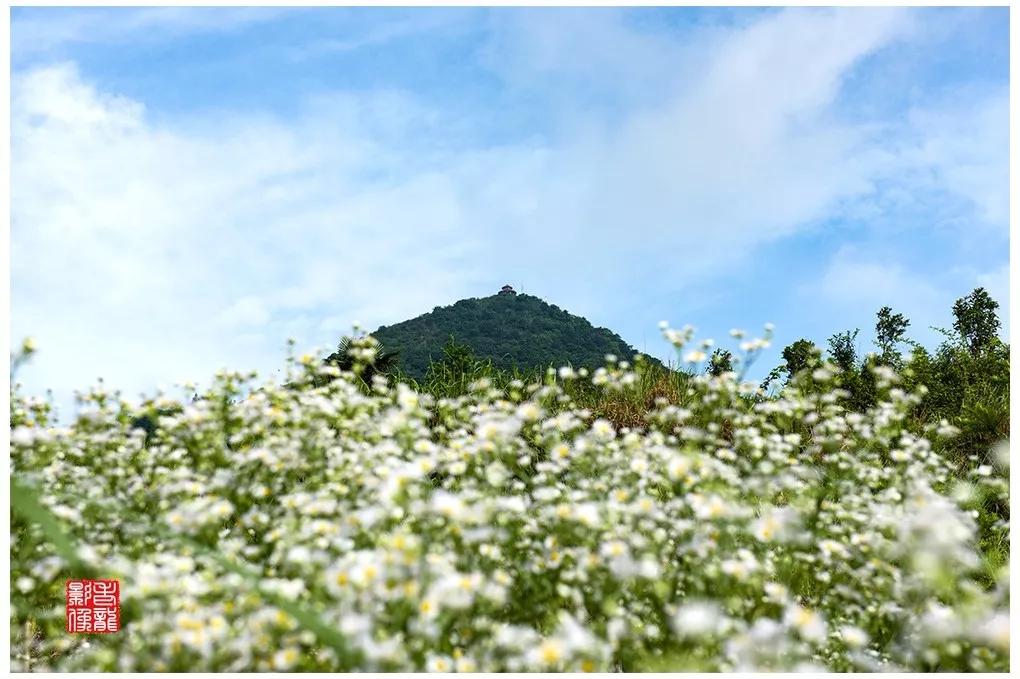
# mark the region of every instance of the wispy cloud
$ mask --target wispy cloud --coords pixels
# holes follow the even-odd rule
[[[410,11],[393,14],[390,9],[386,20],[367,23],[352,23],[337,35],[326,38],[318,38],[293,47],[288,54],[291,59],[298,61],[335,54],[351,52],[371,47],[377,47],[414,36],[429,34],[434,36],[438,33],[449,30],[460,30],[469,16],[462,12],[433,11],[428,13]]]
[[[925,276],[913,273],[895,260],[877,253],[865,253],[853,247],[843,247],[834,255],[820,280],[805,289],[805,294],[810,297],[819,298],[826,304],[835,304],[845,311],[863,311],[870,314],[882,306],[889,304],[905,311],[912,317],[931,318],[941,314],[951,301],[951,292],[940,289]]]
[[[614,105],[578,106],[549,93],[551,123],[538,134],[494,142],[463,130],[491,125],[488,111],[450,113],[416,92],[390,89],[308,92],[288,118],[258,110],[218,110],[200,117],[151,115],[144,102],[121,96],[66,63],[18,71],[12,83],[12,331],[36,336],[43,351],[28,377],[35,386],[84,385],[99,374],[130,391],[179,378],[197,378],[222,365],[271,369],[279,364],[284,337],[297,336],[306,345],[331,343],[356,319],[374,328],[513,281],[635,341],[658,320],[704,306],[699,289],[737,273],[763,247],[877,208],[902,211],[915,189],[957,196],[994,231],[1004,229],[1003,99],[995,92],[967,107],[917,108],[906,121],[846,119],[836,109],[843,83],[858,64],[917,32],[915,14],[905,10],[791,10],[758,14],[752,22],[686,30],[680,39],[627,22],[618,12],[585,15],[582,24],[529,20],[526,13],[493,33],[483,57],[508,88],[535,97],[542,83],[559,83]],[[947,304],[939,284],[890,255],[880,260],[846,248],[832,260],[819,290],[840,305],[894,288],[915,290],[918,313]],[[397,24],[329,49],[395,41],[421,27]],[[143,13],[110,30],[126,36],[138,26],[159,20]],[[61,27],[50,42],[65,44],[88,31]],[[983,124],[977,143],[957,142]],[[634,86],[643,77],[655,79],[656,88]],[[198,20],[178,16],[179,31]]]
[[[1003,91],[968,99],[966,104],[956,103],[945,109],[915,111],[911,118],[919,140],[911,159],[917,166],[931,168],[932,181],[971,202],[976,209],[981,222],[1001,229],[1009,224],[1009,92]]]
[[[386,178],[401,161],[397,151],[379,148],[356,121],[391,118],[390,99],[334,101],[333,112],[348,108],[342,128],[313,114],[292,126],[242,115],[209,123],[205,131],[185,131],[153,125],[140,104],[99,92],[81,79],[70,64],[29,72],[14,79],[13,216],[12,240],[14,327],[37,335],[42,345],[54,348],[41,362],[43,383],[87,384],[99,373],[124,386],[138,386],[173,375],[197,377],[218,365],[266,367],[281,357],[282,340],[291,334],[312,342],[337,336],[323,334],[319,318],[331,311],[375,324],[395,314],[412,314],[457,295],[453,271],[468,275],[471,267],[449,263],[471,245],[450,180],[434,174]],[[261,331],[260,341],[238,345],[234,333]]]
[[[572,131],[565,132],[559,148],[548,157],[547,181],[536,183],[526,199],[532,210],[515,228],[552,245],[544,250],[555,258],[582,249],[608,281],[594,293],[602,297],[622,279],[643,275],[657,278],[665,289],[674,289],[735,265],[759,244],[790,235],[833,212],[840,201],[873,192],[872,179],[885,170],[890,160],[867,127],[842,123],[829,111],[842,79],[857,60],[891,42],[908,18],[901,12],[818,12],[780,12],[748,27],[713,35],[714,49],[703,56],[698,69],[662,93],[656,105],[637,107],[621,119],[582,119]],[[682,258],[680,253],[697,251],[697,258]]]
[[[29,14],[15,9],[12,21],[12,53],[20,57],[38,55],[68,47],[87,44],[103,44],[167,40],[187,34],[228,31],[275,19],[286,11],[280,8],[208,8],[186,7],[150,7],[142,8],[33,8]]]

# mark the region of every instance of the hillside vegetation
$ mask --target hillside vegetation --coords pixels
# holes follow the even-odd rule
[[[399,353],[399,369],[408,376],[421,379],[432,362],[442,360],[444,347],[450,340],[470,348],[476,357],[492,360],[494,367],[505,370],[568,365],[593,369],[603,364],[607,354],[631,358],[636,351],[611,330],[593,327],[590,322],[533,296],[507,294],[461,300],[452,305],[436,308],[431,312],[394,325],[381,327],[372,334],[386,349]]]

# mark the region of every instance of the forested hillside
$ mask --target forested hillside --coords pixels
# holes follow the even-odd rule
[[[585,319],[531,295],[497,294],[490,297],[463,299],[450,306],[436,308],[431,312],[391,326],[380,327],[373,335],[386,349],[399,352],[399,369],[410,376],[423,377],[431,361],[443,359],[443,348],[452,338],[456,343],[470,347],[479,358],[490,359],[496,367],[504,369],[569,365],[592,368],[602,365],[608,353],[630,360],[636,350],[609,329],[594,327]]]

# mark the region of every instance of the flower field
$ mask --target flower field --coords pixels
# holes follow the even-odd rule
[[[640,383],[638,368],[615,360],[593,374],[563,370],[538,383],[499,387],[480,379],[466,396],[438,398],[377,376],[370,387],[311,356],[290,362],[286,383],[258,382],[253,375],[222,373],[200,398],[159,398],[134,406],[97,387],[83,397],[82,412],[71,426],[54,426],[48,404],[12,393],[11,663],[14,670],[221,671],[307,671],[916,670],[1006,671],[1009,666],[1008,554],[996,557],[987,546],[1008,544],[1008,520],[988,510],[995,502],[1008,507],[1008,457],[1003,443],[995,464],[952,467],[938,451],[956,432],[946,423],[917,428],[906,415],[918,396],[900,389],[894,371],[879,370],[880,403],[865,412],[848,412],[839,402],[838,373],[830,364],[801,374],[776,397],[763,398],[734,372],[693,377],[681,403],[661,398],[646,414],[647,426],[631,428],[595,415],[574,398],[579,385],[623,395]],[[122,581],[122,631],[88,637],[64,632],[64,582],[85,575]],[[666,328],[664,334],[691,362],[705,359],[688,332]],[[353,342],[357,370],[374,355],[371,337]],[[766,341],[745,342],[745,365]]]

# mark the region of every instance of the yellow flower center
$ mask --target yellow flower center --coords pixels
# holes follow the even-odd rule
[[[551,665],[556,663],[561,659],[562,655],[559,646],[551,642],[545,642],[540,649],[540,657],[545,664]]]

